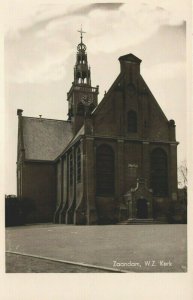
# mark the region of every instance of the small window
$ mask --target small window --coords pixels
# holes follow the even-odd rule
[[[77,153],[77,158],[76,162],[77,164],[77,182],[80,182],[81,180],[81,153],[80,148],[78,148]]]
[[[129,111],[127,116],[128,128],[128,132],[133,133],[137,132],[137,115],[135,111],[131,110],[132,111]]]

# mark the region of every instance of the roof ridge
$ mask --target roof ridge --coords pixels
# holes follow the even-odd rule
[[[57,121],[69,123],[71,122],[67,120],[56,119],[46,118],[34,117],[26,116],[22,116],[22,118],[27,118],[31,119],[44,120]]]

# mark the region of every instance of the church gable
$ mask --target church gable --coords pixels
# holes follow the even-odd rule
[[[121,72],[110,89],[105,96],[93,114],[94,124],[94,130],[96,135],[105,135],[110,134],[116,136],[123,136],[128,138],[132,138],[165,140],[169,140],[169,123],[167,119],[154,97],[140,74],[140,66],[141,60],[132,54],[128,54],[119,58],[121,66]]]
[[[94,130],[95,134],[99,134],[106,135],[110,134],[115,135],[121,135],[122,119],[121,121],[122,107],[122,93],[123,79],[121,75],[122,74],[120,74],[115,81],[109,90],[104,96],[104,97],[96,109],[93,114]]]
[[[166,140],[169,139],[169,122],[162,109],[161,108],[145,82],[142,76],[140,76],[140,91],[139,93],[141,97],[142,107],[142,116],[143,122],[142,126],[148,130],[148,134],[149,138],[154,139]]]
[[[25,154],[25,159],[36,160],[54,160],[64,149],[68,144],[73,137],[72,133],[71,124],[66,121],[46,119],[40,118],[22,117],[22,123],[23,139]]]

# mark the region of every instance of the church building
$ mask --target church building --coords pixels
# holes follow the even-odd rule
[[[175,134],[175,120],[168,120],[140,74],[140,68],[141,60],[133,54],[127,54],[119,57],[120,73],[98,105],[99,86],[94,87],[91,83],[91,71],[88,63],[86,46],[83,42],[81,30],[81,39],[77,49],[73,83],[67,95],[68,107],[68,120],[58,120],[42,118],[27,117],[22,115],[22,110],[18,108],[18,145],[17,168],[17,185],[18,197],[31,207],[26,216],[27,223],[50,222],[81,225],[129,223],[144,222],[149,223],[157,221],[167,222],[170,204],[177,200],[177,144]]]

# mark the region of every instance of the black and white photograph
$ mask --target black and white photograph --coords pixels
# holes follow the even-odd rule
[[[32,2],[16,1],[5,3],[4,34],[4,71],[5,167],[4,186],[5,274],[37,273],[56,274],[65,273],[65,278],[73,273],[103,273],[116,276],[152,276],[176,276],[188,276],[189,267],[188,260],[187,239],[189,188],[189,125],[188,74],[188,33],[191,1],[129,0],[125,2],[55,1]],[[80,295],[74,299],[92,299]],[[6,299],[20,299],[8,294]],[[192,299],[190,293],[184,299]],[[120,299],[114,296],[105,299]],[[55,299],[49,295],[44,299]],[[148,299],[141,297],[134,299]]]

